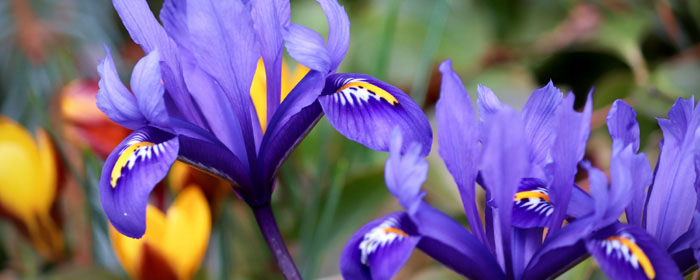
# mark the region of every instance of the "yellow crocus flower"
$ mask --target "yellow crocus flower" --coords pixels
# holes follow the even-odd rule
[[[110,226],[110,236],[113,247],[119,261],[129,276],[136,279],[169,278],[190,279],[199,267],[205,254],[211,230],[211,216],[209,206],[203,193],[198,187],[192,185],[183,189],[178,195],[165,214],[150,204],[147,209],[146,222],[146,231],[142,239],[133,239],[123,235]]]
[[[58,259],[62,254],[64,245],[62,235],[59,227],[51,216],[51,209],[54,203],[57,191],[58,183],[57,164],[54,149],[49,137],[44,130],[38,128],[35,139],[30,132],[14,121],[4,116],[0,116],[0,205],[10,217],[23,229],[40,254],[51,259]]]

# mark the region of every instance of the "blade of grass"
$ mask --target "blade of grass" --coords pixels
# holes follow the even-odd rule
[[[384,26],[382,33],[376,57],[375,62],[376,62],[373,74],[377,79],[383,80],[386,78],[387,66],[389,62],[391,46],[392,48],[397,22],[398,12],[401,2],[398,0],[392,0],[389,4],[386,12]]]
[[[436,0],[434,4],[430,20],[428,24],[426,36],[423,45],[418,66],[417,65],[411,89],[411,95],[417,104],[423,106],[426,97],[429,80],[433,62],[437,51],[440,45],[442,35],[445,29],[449,12],[449,5],[447,0]]]

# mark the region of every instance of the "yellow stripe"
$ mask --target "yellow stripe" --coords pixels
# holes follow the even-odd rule
[[[522,199],[531,198],[539,198],[548,202],[551,202],[547,194],[545,194],[540,192],[530,191],[523,191],[525,192],[520,192],[516,193],[514,200],[515,201],[524,200]]]
[[[121,175],[123,167],[127,164],[129,159],[136,151],[138,149],[142,147],[152,146],[156,144],[149,142],[137,142],[139,143],[133,144],[123,151],[117,160],[112,170],[111,175],[111,187],[115,188],[118,179]]]
[[[392,228],[385,228],[384,231],[386,233],[392,233],[403,236],[410,236],[407,233],[399,229],[391,227]]]
[[[384,99],[392,105],[398,104],[398,100],[392,95],[385,90],[379,87],[374,85],[367,82],[352,82],[344,85],[335,92],[338,93],[348,88],[353,87],[362,87],[373,92],[380,97]]]
[[[655,271],[649,259],[642,249],[634,242],[628,238],[617,236],[613,236],[606,239],[608,241],[618,241],[629,248],[631,252],[638,260],[644,271],[646,275],[649,279],[655,279]]]

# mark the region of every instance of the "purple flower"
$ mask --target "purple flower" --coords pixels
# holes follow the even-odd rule
[[[129,90],[120,80],[109,52],[98,68],[101,77],[98,105],[112,120],[135,131],[116,147],[106,160],[100,183],[101,200],[107,217],[117,230],[128,236],[138,238],[144,233],[146,207],[151,189],[164,177],[175,160],[181,160],[231,181],[237,194],[255,209],[268,207],[278,168],[285,159],[325,112],[333,126],[342,134],[373,149],[387,151],[390,131],[395,126],[401,127],[411,141],[421,142],[423,155],[429,152],[432,136],[428,121],[419,108],[407,95],[397,88],[366,75],[334,73],[345,55],[349,42],[349,22],[343,7],[334,0],[318,0],[328,19],[330,30],[327,43],[317,32],[290,22],[289,1],[277,0],[272,2],[231,0],[223,1],[166,0],[160,13],[160,25],[144,0],[114,0],[113,4],[134,41],[148,54],[134,67]],[[285,98],[281,93],[283,44],[294,59],[311,69]],[[264,102],[252,102],[251,84],[255,75],[265,75]],[[255,74],[259,59],[264,66]]]
[[[340,265],[344,277],[354,279],[389,279],[399,270],[415,247],[459,273],[472,279],[542,279],[555,277],[591,254],[598,260],[604,271],[614,278],[679,278],[680,274],[669,256],[650,235],[638,226],[619,223],[618,219],[625,209],[637,207],[632,198],[651,178],[635,174],[650,170],[644,156],[635,154],[639,144],[638,127],[623,121],[608,124],[616,138],[611,161],[612,182],[609,189],[605,175],[582,160],[590,128],[591,107],[590,92],[584,110],[580,113],[573,110],[574,95],[570,93],[565,98],[551,83],[533,93],[520,114],[500,102],[490,89],[479,85],[477,105],[481,116],[477,118],[469,97],[458,76],[452,71],[450,60],[439,67],[443,75],[441,95],[436,108],[439,136],[440,154],[458,186],[469,226],[469,231],[425,202],[420,187],[426,176],[428,166],[418,151],[420,145],[413,145],[403,155],[400,133],[395,134],[385,172],[387,186],[406,211],[383,217],[367,225],[354,234],[344,249]],[[576,186],[574,180],[579,163],[588,170],[591,183],[591,196]],[[476,181],[485,189],[486,197],[482,224],[475,193]],[[630,115],[621,109],[617,115]]]

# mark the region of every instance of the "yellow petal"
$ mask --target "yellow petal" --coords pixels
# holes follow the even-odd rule
[[[289,76],[288,71],[289,73],[288,66],[283,59],[282,76],[282,80],[281,87],[282,91],[281,100],[284,100],[291,91],[303,78],[309,71],[310,69],[301,64],[297,64],[291,76]]]
[[[253,101],[262,130],[263,134],[265,132],[267,121],[266,91],[266,77],[264,65],[262,58],[260,58],[257,65],[256,71],[254,75],[250,90],[251,97]]]
[[[57,180],[55,154],[49,137],[41,128],[37,132],[37,142],[28,131],[11,119],[0,116],[0,202],[6,210],[15,216],[27,226],[30,237],[41,253],[47,256],[61,249],[63,245],[60,230],[50,217],[50,210],[55,198],[57,187]]]
[[[168,210],[166,215],[156,208],[149,205],[147,209],[147,219],[146,232],[141,239],[133,239],[120,234],[110,225],[110,233],[115,254],[124,268],[130,276],[135,277],[142,275],[139,270],[143,255],[145,243],[147,244],[164,259],[168,262],[169,266],[177,274],[179,279],[190,279],[199,267],[206,251],[211,230],[211,221],[209,205],[200,189],[196,187],[191,186],[182,190]]]

